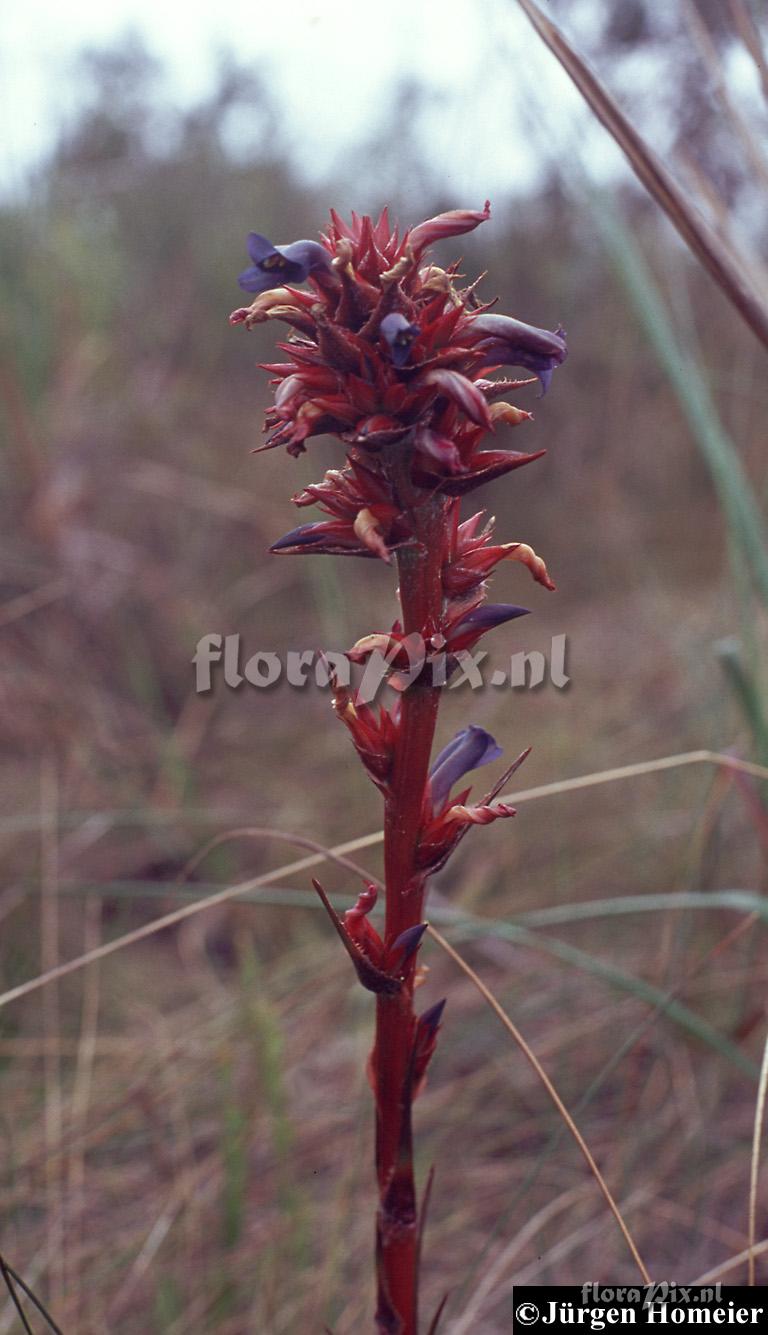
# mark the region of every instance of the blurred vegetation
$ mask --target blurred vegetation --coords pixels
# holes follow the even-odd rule
[[[276,334],[229,329],[248,229],[282,240],[317,234],[330,206],[374,213],[387,200],[396,212],[478,204],[445,191],[415,132],[419,85],[403,85],[374,145],[382,183],[359,193],[357,162],[319,194],[307,187],[281,136],[280,116],[259,76],[225,59],[214,95],[189,110],[166,103],[160,70],[137,42],[82,57],[82,107],[21,199],[0,203],[0,372],[2,563],[2,844],[9,876],[0,898],[4,987],[150,919],[178,901],[178,876],[211,834],[253,824],[333,843],[378,828],[379,808],[321,691],[195,690],[191,657],[202,634],[239,632],[245,652],[338,647],[395,616],[390,572],[372,563],[269,558],[264,549],[295,522],[289,496],[340,458],[337,444],[318,440],[298,462],[276,451],[254,458],[268,386],[253,364],[271,358]],[[371,1132],[363,1071],[372,1015],[317,914],[273,900],[201,915],[0,1012],[4,1140],[2,1250],[71,1332],[295,1332],[330,1322],[338,1335],[367,1328],[370,1310]],[[537,417],[512,442],[548,455],[492,492],[500,533],[544,553],[560,589],[551,597],[514,568],[498,576],[498,597],[526,602],[536,614],[496,643],[494,663],[568,635],[570,688],[449,694],[443,734],[470,719],[490,727],[511,753],[533,744],[519,787],[705,746],[765,760],[766,616],[729,510],[670,368],[662,321],[671,321],[729,441],[764,540],[766,385],[759,346],[632,185],[617,186],[613,203],[625,248],[609,246],[586,187],[550,166],[536,195],[496,200],[493,221],[463,244],[464,268],[522,319],[568,330],[571,355],[546,400],[520,399]],[[758,788],[694,767],[524,804],[513,826],[468,839],[437,890],[490,924],[466,949],[550,1070],[619,1199],[653,1276],[688,1281],[746,1245],[746,1192],[768,959],[761,925],[722,946],[739,919],[725,910],[583,917],[510,933],[510,920],[538,908],[645,894],[763,888],[768,821]],[[466,1329],[491,1335],[509,1328],[509,1283],[635,1279],[620,1239],[541,1091],[465,980],[434,954],[424,996],[450,998],[440,1053],[420,1111],[423,1169],[438,1164],[426,1260],[427,1309],[455,1282],[455,1321],[495,1264],[495,1286]],[[189,877],[197,892],[281,865],[284,845],[242,836],[217,849]],[[600,38],[617,57],[652,40],[652,5],[625,6]],[[630,299],[630,244],[664,298],[663,316]],[[717,179],[722,127],[696,123]],[[323,878],[336,896],[353,894],[356,878],[336,867]],[[684,1011],[648,1012],[671,988]],[[0,1301],[0,1333],[15,1329]]]

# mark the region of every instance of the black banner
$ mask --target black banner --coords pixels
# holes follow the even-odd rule
[[[723,1327],[742,1328],[746,1331],[768,1331],[768,1289],[742,1286],[687,1286],[665,1282],[647,1286],[636,1286],[593,1283],[567,1287],[515,1286],[513,1293],[514,1328],[516,1335],[568,1332],[572,1335],[576,1327],[584,1331],[608,1332],[635,1327],[670,1335],[675,1331]]]

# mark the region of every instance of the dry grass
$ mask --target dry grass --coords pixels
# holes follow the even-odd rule
[[[317,1266],[327,1313],[340,1333],[360,1328],[370,1293],[351,1279],[366,1273],[369,1133],[360,1076],[371,1019],[332,943],[304,911],[281,910],[295,919],[288,950],[279,948],[252,910],[239,909],[227,932],[235,952],[224,962],[213,943],[149,934],[138,960],[132,950],[114,952],[105,977],[96,958],[87,968],[80,1009],[70,1004],[70,1034],[30,1033],[4,1039],[6,1114],[14,1163],[7,1204],[14,1228],[5,1249],[25,1252],[37,1218],[46,1223],[40,1249],[27,1256],[27,1278],[47,1272],[51,1235],[61,1239],[58,1260],[69,1280],[57,1313],[64,1330],[145,1330],[150,1310],[157,1329],[289,1330],[307,1328],[317,1308]],[[501,942],[489,931],[469,948],[478,968],[518,1017],[573,1108],[654,1276],[703,1270],[715,1260],[745,1250],[747,1217],[734,1203],[747,1200],[753,1081],[673,1026],[626,992],[618,1001],[584,970],[556,977],[545,957]],[[438,1068],[420,1109],[424,1159],[439,1165],[429,1228],[434,1257],[427,1294],[438,1301],[440,1273],[464,1280],[453,1311],[458,1328],[503,1329],[510,1281],[576,1281],[584,1273],[629,1278],[628,1264],[532,1076],[505,1052],[472,995],[433,958],[429,994],[447,991],[451,1005]],[[765,985],[746,942],[734,940],[718,959],[716,927],[704,992],[681,985],[687,1001],[722,1025],[721,999]],[[667,963],[657,976],[668,983],[700,947],[677,915],[655,920],[645,940],[610,939],[610,926],[590,928],[630,975],[659,940]],[[40,1144],[37,1116],[49,1116],[37,1081],[54,1058],[66,1095],[57,1145]],[[54,1212],[48,1194],[51,1180],[68,1183]],[[705,1153],[709,1170],[705,1181],[693,1169]],[[93,895],[84,929],[95,931]],[[728,1136],[713,1134],[727,1114]]]

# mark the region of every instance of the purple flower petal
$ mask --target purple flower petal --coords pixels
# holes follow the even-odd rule
[[[529,614],[529,610],[515,605],[486,603],[470,611],[453,629],[454,633],[477,627],[483,630],[494,628],[512,619]]]
[[[277,247],[261,234],[250,233],[247,242],[248,253],[254,265],[239,275],[238,282],[243,290],[258,294],[289,283],[294,284],[304,282],[312,271],[330,270],[330,256],[323,246],[311,240],[303,240]]]
[[[274,553],[289,549],[311,546],[324,540],[326,533],[318,523],[309,523],[295,528],[272,544],[269,550]]]
[[[410,356],[411,344],[419,332],[418,326],[409,322],[405,316],[397,312],[392,312],[383,318],[380,325],[380,332],[389,347],[392,360],[395,366],[401,367],[407,364]]]
[[[275,247],[279,254],[290,262],[298,265],[306,271],[305,275],[312,271],[320,269],[331,269],[331,257],[327,250],[318,242],[311,240],[300,240],[286,245]]]
[[[353,532],[340,531],[337,522],[332,520],[301,525],[287,533],[270,546],[269,551],[274,554],[304,554],[304,553],[374,557],[377,553],[361,543]]]
[[[538,397],[543,398],[547,392],[553,375],[554,367],[550,366],[539,369],[538,374],[539,380],[542,386],[541,393]]]
[[[248,293],[259,294],[281,284],[272,281],[269,275],[257,267],[251,267],[240,273],[237,280],[240,288]]]
[[[491,735],[479,726],[471,725],[458,732],[452,740],[437,756],[430,770],[431,794],[434,811],[440,810],[446,803],[453,785],[469,771],[483,766],[502,756],[502,750]]]
[[[542,383],[542,396],[546,391],[554,369],[565,361],[567,354],[565,331],[560,327],[555,331],[544,330],[503,315],[492,313],[482,313],[472,321],[468,341],[487,357],[488,361],[518,366],[534,371]]]
[[[264,261],[269,259],[273,256],[278,254],[277,248],[263,235],[251,232],[248,236],[247,241],[247,249],[250,257],[254,265],[259,266]]]

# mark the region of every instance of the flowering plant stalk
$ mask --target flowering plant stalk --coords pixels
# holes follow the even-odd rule
[[[286,360],[264,365],[276,385],[262,450],[282,446],[294,457],[319,433],[335,434],[346,446],[346,463],[292,497],[299,508],[318,504],[326,518],[298,526],[271,546],[277,554],[342,554],[396,563],[401,617],[389,628],[376,629],[347,651],[351,662],[366,665],[378,656],[394,689],[394,703],[376,706],[365,691],[334,682],[334,707],[384,802],[385,921],[380,934],[370,920],[377,887],[366,883],[354,907],[338,918],[321,884],[314,883],[363,985],[376,995],[376,1034],[369,1070],[376,1108],[376,1166],[379,1200],[376,1222],[377,1329],[390,1335],[418,1335],[418,1268],[425,1206],[418,1207],[413,1161],[412,1109],[435,1048],[444,1002],[417,1014],[414,1006],[427,879],[443,866],[470,827],[514,815],[512,807],[495,800],[521,756],[479,802],[469,803],[470,788],[453,791],[466,773],[499,758],[502,750],[483,728],[468,725],[431,760],[441,690],[460,661],[488,631],[525,613],[520,606],[486,602],[487,578],[501,560],[521,561],[540,584],[554,589],[543,561],[522,542],[498,542],[481,512],[460,520],[461,497],[542,455],[483,446],[486,436],[527,422],[532,414],[511,404],[505,396],[539,379],[543,393],[566,352],[563,330],[546,331],[492,311],[476,295],[476,283],[462,288],[456,264],[443,270],[425,257],[432,242],[472,231],[491,215],[488,203],[481,211],[455,210],[423,222],[400,237],[384,211],[377,222],[353,214],[349,224],[332,211],[329,229],[319,240],[277,245],[252,232],[247,243],[252,264],[238,281],[255,299],[229,319],[248,328],[275,318],[291,326],[289,340],[278,345]],[[534,375],[521,380],[488,377],[504,366],[521,367]]]

